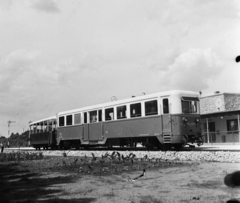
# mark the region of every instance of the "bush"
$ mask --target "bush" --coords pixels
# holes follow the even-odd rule
[[[20,152],[3,153],[0,153],[0,162],[18,161],[29,160],[36,160],[43,159],[43,155],[42,152],[37,153],[35,152],[32,153],[28,152],[22,152],[18,151]]]

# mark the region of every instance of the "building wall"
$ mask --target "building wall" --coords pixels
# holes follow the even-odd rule
[[[240,94],[230,93],[218,93],[209,96],[203,97],[200,98],[200,111],[201,115],[207,116],[208,120],[209,123],[214,121],[215,125],[215,132],[209,134],[216,138],[214,140],[210,138],[209,141],[214,143],[223,143],[221,142],[231,143],[240,142],[240,132],[228,132],[227,123],[228,120],[238,119],[238,116],[240,108]],[[204,137],[206,138],[206,126],[206,119],[202,119],[202,128]],[[220,112],[219,116],[215,116],[219,114],[215,114]],[[239,130],[240,126],[237,126]],[[205,142],[208,142],[207,141],[205,138]],[[233,112],[236,111],[236,113]]]
[[[216,94],[209,96],[200,98],[200,110],[201,114],[209,114],[213,113],[231,111],[240,110],[240,94],[226,93],[222,93],[220,94]]]
[[[209,132],[209,136],[214,135],[216,139],[214,140],[210,138],[209,141],[209,143],[221,143],[225,140],[226,144],[227,142],[230,143],[240,142],[240,136],[239,132],[233,132],[235,133],[229,132],[227,130],[227,121],[230,120],[237,119],[237,115],[232,115],[234,116],[230,116],[216,117],[208,118],[208,123],[214,122],[215,124],[215,132]],[[201,119],[202,127],[203,134],[205,138],[205,143],[207,143],[206,134],[207,129],[206,128],[206,119]],[[223,138],[224,135],[225,139]]]
[[[224,99],[224,95],[222,94],[217,94],[219,95],[215,95],[207,97],[200,98],[200,110],[201,114],[207,114],[214,113],[218,112],[225,111]]]
[[[240,108],[240,95],[238,94],[224,94],[224,99],[225,109],[226,111],[230,111],[239,110]]]

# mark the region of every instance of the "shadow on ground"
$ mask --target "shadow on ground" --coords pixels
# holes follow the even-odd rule
[[[46,178],[42,174],[37,172],[35,173],[23,168],[20,164],[14,163],[0,163],[0,195],[1,203],[28,203],[37,202],[64,203],[73,202],[85,203],[89,203],[95,200],[95,198],[89,198],[67,199],[62,199],[58,198],[58,194],[61,194],[63,191],[53,188],[58,184],[62,184],[71,183],[75,182],[74,177],[70,175],[62,176],[50,177]],[[52,187],[49,190],[48,187]]]

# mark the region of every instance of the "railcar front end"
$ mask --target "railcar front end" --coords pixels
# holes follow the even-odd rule
[[[168,126],[163,134],[163,141],[167,149],[168,148],[175,147],[175,149],[181,149],[183,146],[191,144],[198,144],[198,146],[202,145],[203,143],[201,136],[200,116],[199,109],[199,100],[197,96],[180,96],[179,98],[179,102],[174,102],[178,109],[175,114],[170,114],[168,119],[163,117],[163,120],[168,120],[164,122],[169,124],[168,125]]]

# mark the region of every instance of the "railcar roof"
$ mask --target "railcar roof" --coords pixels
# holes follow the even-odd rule
[[[56,115],[64,115],[76,112],[88,111],[89,110],[94,110],[102,108],[115,106],[121,104],[133,102],[137,102],[137,101],[150,99],[159,96],[163,97],[166,96],[174,95],[185,96],[197,96],[199,95],[198,92],[189,91],[185,90],[170,90],[172,91],[167,91],[159,92],[151,94],[141,95],[143,96],[137,96],[132,98],[124,99],[117,101],[104,103],[90,106],[74,109],[67,111],[60,112]]]
[[[42,122],[49,120],[56,120],[56,116],[53,116],[43,119],[31,122],[29,125],[31,125]]]

